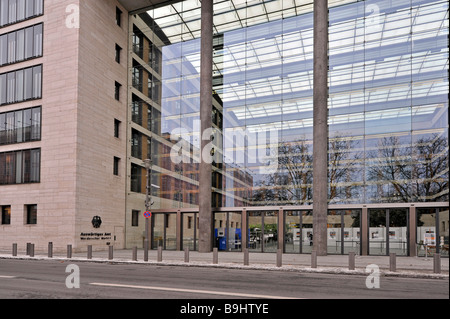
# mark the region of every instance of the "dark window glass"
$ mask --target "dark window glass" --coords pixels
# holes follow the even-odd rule
[[[1,224],[4,225],[10,225],[11,223],[11,206],[1,206]]]
[[[114,175],[119,176],[119,172],[120,158],[116,157],[114,157],[114,162],[113,171]]]
[[[122,11],[120,9],[116,7],[116,24],[119,26],[121,26],[122,22]]]
[[[132,225],[130,226],[134,227],[138,227],[139,225],[139,219],[140,211],[138,210],[132,210]]]
[[[26,205],[26,223],[29,225],[33,225],[37,224],[37,205]]]

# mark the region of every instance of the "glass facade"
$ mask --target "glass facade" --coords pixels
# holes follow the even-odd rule
[[[230,242],[233,214],[226,209],[241,207],[274,207],[246,213],[248,248],[255,251],[274,251],[281,243],[272,244],[267,236],[281,230],[276,217],[280,206],[284,208],[283,250],[293,252],[310,252],[312,247],[313,151],[313,1],[262,1],[214,0],[212,132],[200,132],[200,94],[201,6],[198,0],[187,0],[155,8],[135,17],[132,36],[133,52],[132,74],[133,164],[131,168],[134,180],[145,181],[142,160],[149,156],[153,158],[152,193],[156,197],[153,209],[169,209],[198,208],[199,162],[205,151],[200,149],[200,140],[213,137],[207,153],[212,159],[212,208],[221,210],[216,212],[214,229],[215,246],[229,250],[237,246]],[[361,209],[364,204],[375,206],[420,203],[449,203],[448,125],[448,2],[435,0],[368,0],[364,1],[329,1],[328,195],[329,205],[342,205],[342,209],[328,211],[328,252],[334,253],[360,252],[362,218]],[[370,224],[368,249],[371,254],[384,254],[388,251],[409,254],[408,209],[382,209],[369,211],[366,222]],[[197,237],[185,234],[193,248]],[[145,187],[135,187],[135,191],[145,193]],[[183,226],[196,224],[192,221],[183,221]]]
[[[434,202],[448,201],[448,3],[444,1],[371,1],[330,3],[329,72],[329,204]],[[311,3],[296,6],[282,1],[214,1],[213,127],[214,131],[213,193],[213,207],[222,207],[312,204],[313,104],[312,100],[313,62],[313,19]],[[200,134],[199,130],[200,10],[197,1],[189,0],[148,11],[145,18],[153,32],[148,50],[158,52],[156,60],[148,57],[149,65],[158,65],[158,81],[153,84],[161,87],[160,108],[160,131],[155,132],[165,139],[165,147],[160,155],[166,162],[179,163],[178,176],[161,173],[161,180],[179,179],[168,198],[197,205],[196,196],[187,196],[187,189],[197,195]],[[137,52],[142,52],[142,38],[135,37]],[[136,78],[151,78],[136,70]]]

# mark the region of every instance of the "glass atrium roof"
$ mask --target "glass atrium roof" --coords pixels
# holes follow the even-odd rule
[[[370,16],[370,22],[377,21],[376,27],[367,28],[366,13],[353,14],[345,13],[349,16],[340,20],[342,12],[330,13],[330,124],[361,121],[365,113],[366,121],[372,118],[412,116],[410,112],[393,105],[392,111],[374,112],[367,110],[363,114],[359,108],[349,112],[348,107],[408,100],[419,97],[447,94],[448,86],[447,72],[449,65],[447,42],[448,30],[448,6],[440,2],[430,5],[409,7],[410,1],[389,2],[396,8]],[[269,37],[261,36],[225,42],[224,47],[215,53],[222,58],[215,60],[214,76],[223,78],[221,86],[217,90],[227,110],[232,111],[238,120],[261,119],[283,114],[295,114],[312,111],[312,79],[313,37],[312,26],[310,22],[306,27],[283,25],[284,31]],[[214,28],[216,34],[223,34],[230,31],[259,25],[312,12],[314,1],[292,0],[214,0]],[[188,0],[149,10],[149,14],[172,44],[200,38],[200,0]],[[199,73],[200,65],[199,53],[185,50],[185,58]],[[428,114],[442,106],[438,104],[414,108],[414,114]],[[328,7],[332,8],[358,1],[352,0],[330,0]],[[311,126],[313,121],[308,118],[293,121],[291,125]],[[245,71],[245,86],[241,81]],[[403,106],[411,107],[410,103]]]
[[[307,0],[214,0],[214,28],[216,34],[245,27],[268,22],[312,12],[313,8],[313,1]],[[192,39],[200,37],[201,29],[201,0],[187,0],[149,10],[148,13],[154,20],[168,38],[172,44],[181,41],[188,41]],[[357,1],[357,0],[328,0],[330,8],[336,6]]]

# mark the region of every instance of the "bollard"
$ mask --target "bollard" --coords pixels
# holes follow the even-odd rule
[[[147,262],[148,260],[148,240],[145,240],[144,243],[144,261]]]
[[[355,270],[355,252],[349,252],[349,270]]]
[[[54,243],[50,242],[48,244],[48,258],[52,258],[53,256],[53,244]]]
[[[185,263],[189,263],[189,249],[187,246],[184,250],[184,261]]]
[[[27,243],[26,246],[26,254],[28,257],[30,253],[30,249],[31,243]]]
[[[390,271],[392,272],[396,272],[396,254],[394,253],[390,253]]]
[[[249,265],[249,252],[248,248],[245,248],[244,251],[244,265],[247,266]]]
[[[317,268],[317,253],[316,251],[312,251],[311,254],[311,268]]]
[[[92,245],[88,245],[87,250],[87,258],[88,260],[92,259]]]
[[[132,250],[132,259],[133,261],[137,261],[137,246],[134,246]]]
[[[17,256],[17,243],[13,243],[12,248],[12,256],[15,257]]]
[[[433,272],[436,274],[440,274],[441,272],[441,264],[440,253],[435,253],[433,259]]]
[[[109,248],[108,260],[113,260],[113,246],[110,245]]]
[[[72,258],[72,245],[67,245],[67,258]]]
[[[213,264],[218,264],[218,248],[214,248],[213,251]]]
[[[159,246],[158,249],[157,260],[158,262],[162,262],[162,255],[163,249],[162,251],[162,246]]]
[[[35,245],[34,244],[30,244],[30,251],[29,255],[30,257],[34,257],[34,251]]]
[[[283,250],[279,249],[277,251],[277,259],[276,266],[278,267],[282,267],[282,251]]]

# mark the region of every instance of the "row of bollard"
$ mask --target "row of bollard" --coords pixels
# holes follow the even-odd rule
[[[433,260],[433,271],[436,275],[441,273],[441,258],[440,254],[436,253]],[[389,268],[390,272],[397,272],[396,258],[396,254],[392,252],[389,256]],[[348,267],[349,270],[355,270],[355,252],[349,252]],[[31,243],[27,243],[26,248],[26,255],[34,258],[35,245]],[[276,256],[276,267],[282,267],[282,250],[278,248]],[[311,256],[311,268],[317,268],[317,255],[316,251],[312,251]],[[244,265],[249,267],[249,250],[245,248],[243,249],[244,259]],[[163,257],[163,250],[160,245],[157,252],[157,261],[162,263]],[[53,242],[48,242],[48,258],[53,258]],[[218,264],[218,248],[213,248],[213,264]],[[114,256],[114,247],[109,245],[108,254],[108,260],[113,260]],[[184,249],[184,261],[189,264],[189,248]],[[137,262],[137,247],[135,246],[132,250],[132,260]],[[67,245],[67,257],[68,259],[72,258],[72,245]],[[89,245],[87,251],[87,259],[92,260],[92,245]],[[18,247],[15,242],[12,246],[12,256],[17,256]],[[148,249],[144,249],[144,261],[148,261]]]

